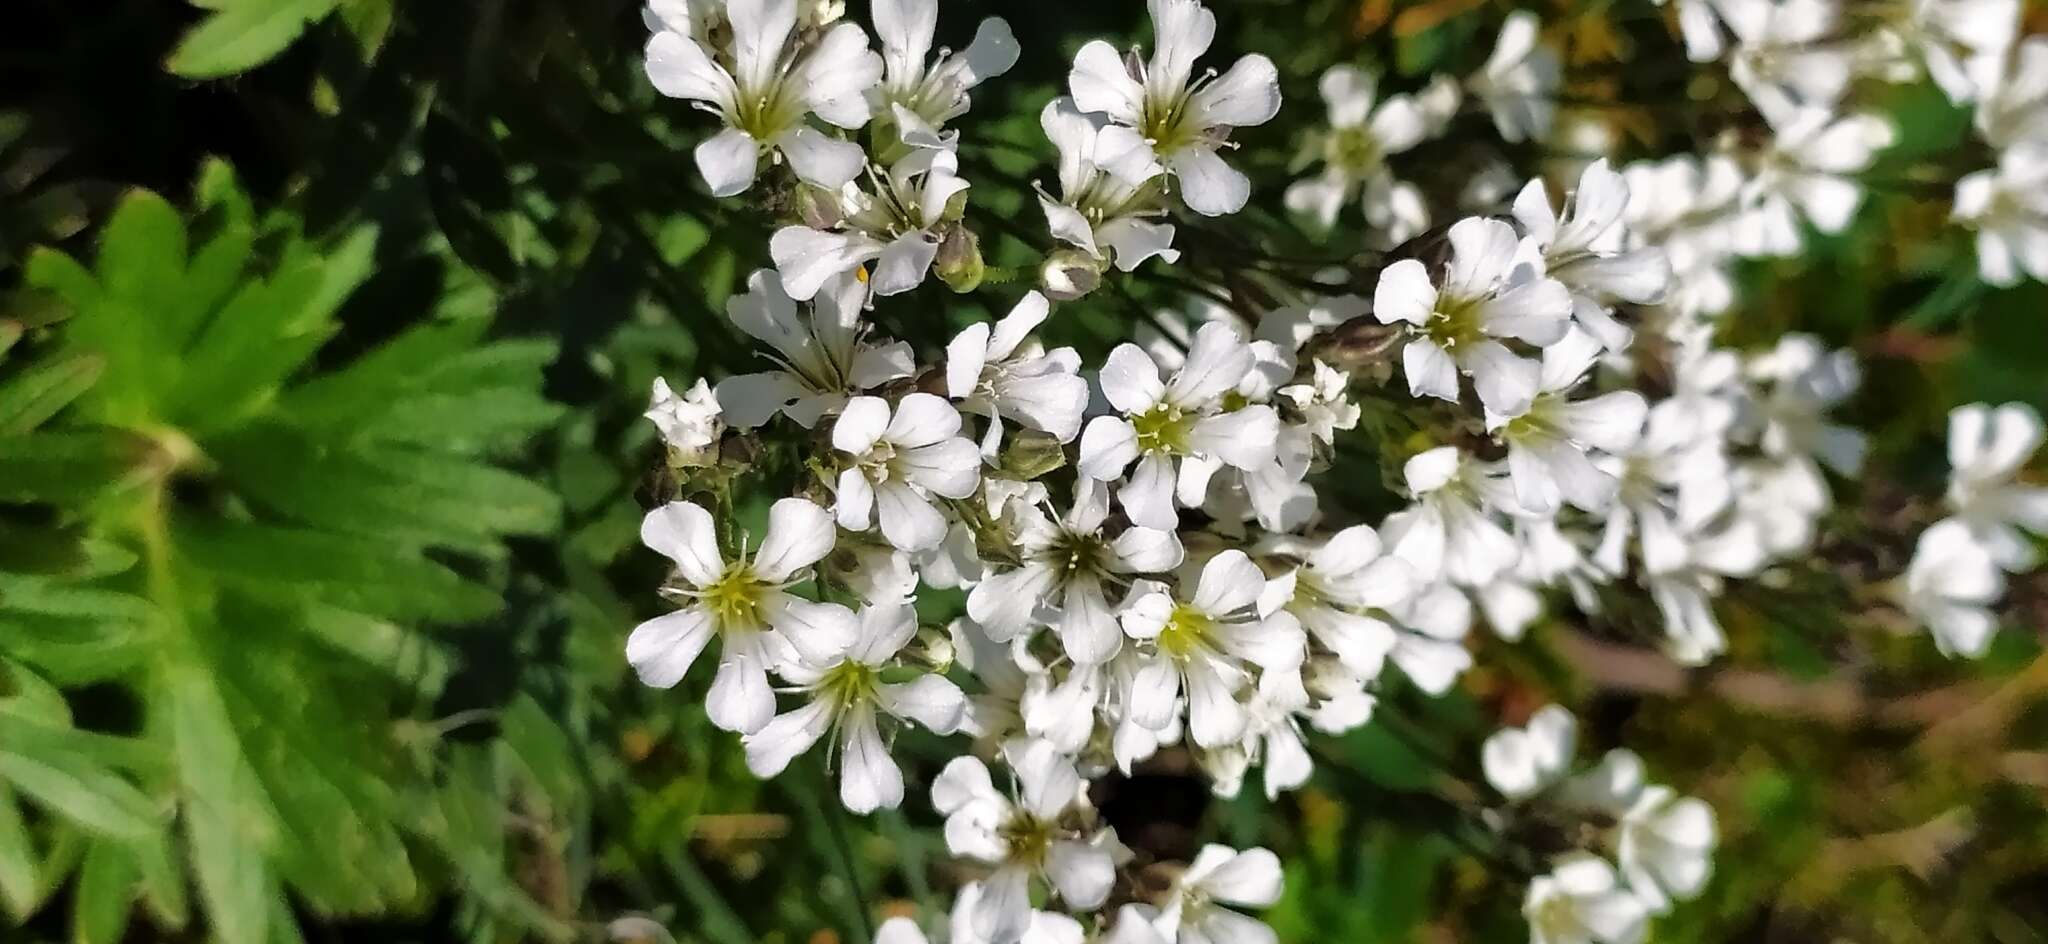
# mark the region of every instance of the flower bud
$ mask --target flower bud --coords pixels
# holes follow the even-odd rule
[[[1041,285],[1048,298],[1055,301],[1068,301],[1085,296],[1099,286],[1102,270],[1102,261],[1078,249],[1060,249],[1049,255],[1041,270]]]
[[[938,277],[957,293],[969,292],[980,285],[986,272],[986,267],[978,246],[978,237],[964,225],[955,224],[947,228],[936,251],[934,270]]]

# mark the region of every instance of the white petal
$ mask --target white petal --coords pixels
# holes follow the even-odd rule
[[[1118,411],[1128,415],[1143,412],[1153,406],[1164,395],[1166,388],[1160,378],[1158,369],[1152,358],[1136,345],[1125,343],[1112,350],[1100,371],[1098,381],[1105,397]]]
[[[724,730],[747,734],[760,730],[774,716],[774,693],[769,686],[758,638],[738,638],[728,633],[724,641],[717,671],[706,701],[707,714],[714,725]]]
[[[634,629],[626,644],[626,656],[643,684],[659,688],[671,688],[682,679],[713,634],[713,625],[709,612],[700,607],[693,607],[645,621]]]
[[[828,232],[803,226],[786,226],[771,236],[770,251],[784,288],[793,299],[806,300],[813,298],[827,281],[881,255],[883,246],[865,235]]]
[[[1077,53],[1068,80],[1074,104],[1081,112],[1100,112],[1126,124],[1137,124],[1142,118],[1143,90],[1127,71],[1121,55],[1107,42],[1096,40],[1085,44]]]
[[[1211,148],[1199,145],[1181,147],[1167,160],[1168,166],[1180,183],[1180,195],[1190,210],[1206,216],[1216,216],[1235,213],[1245,205],[1250,195],[1250,181],[1245,175],[1231,167]]]
[[[733,196],[748,189],[755,178],[758,158],[758,143],[743,130],[727,129],[701,142],[693,151],[695,164],[714,197]]]
[[[1375,289],[1373,310],[1375,318],[1385,325],[1400,321],[1419,326],[1425,324],[1433,313],[1438,300],[1438,293],[1423,262],[1412,259],[1403,259],[1393,263],[1382,270]]]
[[[673,560],[682,579],[695,586],[705,586],[717,580],[724,570],[724,564],[718,550],[715,527],[711,514],[702,507],[690,502],[670,502],[650,512],[644,517],[640,532],[642,544]]]
[[[1246,127],[1263,124],[1277,114],[1281,100],[1276,67],[1265,56],[1254,53],[1242,57],[1226,72],[1198,90],[1187,103],[1197,121],[1205,127],[1229,126]]]
[[[831,728],[834,704],[825,698],[807,703],[798,709],[776,716],[757,731],[741,738],[748,768],[756,777],[766,779],[779,775],[793,759],[807,751]]]
[[[832,517],[821,507],[807,499],[792,497],[779,500],[771,507],[767,533],[753,559],[753,568],[758,576],[773,584],[789,580],[795,573],[815,563],[830,552],[837,539]]]
[[[1409,341],[1402,350],[1403,368],[1412,397],[1430,396],[1453,402],[1457,402],[1459,389],[1456,365],[1448,353],[1432,341],[1417,337]]]
[[[937,546],[945,538],[946,520],[928,498],[909,486],[896,483],[887,483],[876,489],[877,516],[882,533],[892,546],[905,551],[923,551]]]
[[[938,734],[949,734],[958,729],[966,710],[966,697],[953,682],[939,675],[924,675],[908,683],[883,684],[879,688],[880,703],[885,710],[898,717],[914,720]]]
[[[890,410],[887,401],[875,396],[858,396],[848,400],[832,430],[832,442],[835,449],[857,456],[865,455],[881,438],[890,425]]]
[[[860,145],[854,142],[828,136],[810,127],[797,127],[776,136],[775,145],[789,161],[793,173],[802,181],[835,191],[857,177],[865,163],[865,155]]]
[[[894,809],[901,804],[904,788],[902,773],[882,743],[872,712],[858,708],[845,719],[841,753],[840,791],[841,801],[847,809],[858,814],[866,814],[882,808]]]

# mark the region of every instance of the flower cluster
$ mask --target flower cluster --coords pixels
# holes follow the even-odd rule
[[[1549,615],[1626,627],[1642,611],[1672,658],[1698,665],[1727,647],[1714,603],[1732,586],[1813,552],[1839,482],[1863,473],[1865,437],[1831,418],[1860,385],[1855,358],[1798,333],[1757,350],[1722,346],[1737,260],[1797,253],[1808,236],[1845,228],[1891,126],[1849,100],[1852,76],[1903,82],[1925,72],[1955,101],[1973,101],[2004,176],[1958,185],[1957,214],[1978,224],[1985,277],[2048,264],[2029,147],[2047,125],[2048,52],[2013,40],[2015,11],[2000,1],[1886,6],[1883,23],[1853,30],[1831,0],[1673,0],[1689,56],[1721,65],[1762,122],[1702,155],[1578,164],[1552,182],[1481,173],[1433,207],[1402,160],[1450,133],[1469,94],[1504,142],[1545,141],[1559,130],[1560,62],[1529,12],[1511,14],[1479,70],[1383,96],[1373,75],[1347,64],[1319,78],[1329,123],[1303,149],[1321,167],[1283,198],[1319,234],[1357,200],[1373,237],[1334,271],[1287,272],[1289,298],[1262,303],[1189,278],[1206,305],[1114,348],[1097,364],[1037,339],[1065,306],[1146,265],[1156,274],[1197,251],[1183,236],[1246,208],[1253,191],[1232,137],[1280,112],[1280,75],[1261,54],[1197,73],[1216,40],[1216,18],[1196,0],[1150,0],[1150,53],[1089,41],[1038,118],[1056,166],[1056,190],[1036,189],[1046,234],[1033,289],[1006,292],[981,258],[960,142],[971,91],[1018,59],[1006,24],[985,20],[965,51],[933,50],[938,0],[876,0],[870,35],[831,4],[773,0],[655,0],[646,70],[655,87],[719,117],[695,161],[714,195],[774,187],[769,259],[725,312],[768,364],[677,395],[659,382],[650,411],[686,495],[647,514],[642,540],[674,564],[662,591],[677,608],[634,629],[625,653],[647,685],[677,686],[714,638],[719,641],[706,706],[713,723],[740,736],[751,771],[772,778],[822,741],[844,805],[860,814],[905,803],[906,777],[891,751],[905,729],[960,736],[958,755],[928,785],[950,852],[978,869],[955,899],[952,941],[1261,942],[1273,933],[1247,914],[1279,899],[1281,869],[1271,851],[1205,847],[1165,889],[1128,880],[1145,853],[1125,846],[1092,803],[1089,786],[1168,752],[1190,759],[1219,795],[1236,794],[1254,770],[1269,797],[1305,784],[1315,768],[1309,740],[1367,726],[1392,687],[1444,694],[1474,662],[1473,624],[1513,642]],[[1486,742],[1485,775],[1508,801],[1489,822],[1546,857],[1524,906],[1536,940],[1624,942],[1705,882],[1715,835],[1711,810],[1643,779],[1641,761],[1624,750],[1573,776],[1571,715],[1552,708]],[[2032,566],[2030,537],[2048,529],[2048,493],[2014,478],[2041,440],[2040,418],[2020,407],[1970,408],[1954,416],[1952,518],[1926,531],[1897,596],[1950,653],[1982,652],[2004,572]],[[934,275],[954,291],[998,295],[1010,313],[937,341],[885,337],[880,316]],[[740,527],[733,484],[778,441],[800,472],[757,529]],[[1322,487],[1377,460],[1398,483],[1378,516],[1326,503]],[[920,620],[935,591],[958,591],[957,615]],[[881,940],[923,940],[914,921],[895,919]]]

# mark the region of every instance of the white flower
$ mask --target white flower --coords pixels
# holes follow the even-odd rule
[[[1829,39],[1835,31],[1842,6],[1834,0],[1723,0],[1718,9],[1738,41],[1729,65],[1730,76],[1768,118],[1803,108],[1827,112],[1840,100],[1853,73],[1851,49]]]
[[[1734,228],[1735,249],[1743,254],[1755,256],[1790,256],[1803,245],[1798,223],[1801,215],[1822,233],[1835,234],[1848,226],[1861,202],[1862,188],[1851,176],[1870,168],[1876,152],[1892,144],[1893,130],[1889,123],[1875,115],[1861,114],[1837,117],[1827,110],[1815,108],[1798,110],[1777,121],[1772,146],[1759,155],[1757,172],[1742,189],[1743,211]]]
[[[1724,577],[1752,576],[1768,558],[1761,528],[1752,520],[1739,518],[1718,528],[1681,534],[1645,528],[1641,535],[1646,573],[1643,580],[1664,622],[1666,634],[1665,649],[1674,660],[1687,665],[1703,664],[1725,649],[1726,639],[1711,604],[1721,591]],[[1781,508],[1766,508],[1763,513],[1794,518],[1798,514]]]
[[[962,756],[949,763],[932,785],[932,804],[946,818],[945,835],[950,852],[996,867],[994,873],[977,883],[976,899],[965,924],[973,933],[995,944],[1019,941],[1031,922],[1031,879],[1043,878],[1069,907],[1086,910],[1101,905],[1113,885],[1120,848],[1111,830],[1092,831],[1085,826],[1093,817],[1086,809],[1082,783],[1072,764],[1046,742],[1034,741],[1005,752],[1016,779],[1017,800],[996,790],[981,760]]]
[[[1994,408],[1978,403],[1957,408],[1950,415],[1948,453],[1952,471],[1947,497],[1959,520],[1968,526],[1974,539],[2007,571],[2017,572],[2032,568],[2037,556],[2026,532],[2048,536],[2048,486],[2023,485],[2015,479],[2043,442],[2043,422],[2038,413],[2023,403],[2009,403]]]
[[[1987,143],[2000,150],[2023,144],[2048,145],[2048,37],[2028,36],[2008,51],[2002,75],[1980,96],[1974,119],[1975,126]]]
[[[1067,915],[1049,911],[1032,910],[1019,941],[1023,944],[1084,944],[1087,934],[1080,922]],[[996,944],[995,940],[975,933],[974,922],[985,887],[978,883],[971,883],[958,890],[948,924],[947,944]],[[914,940],[905,938],[909,944],[918,944]],[[876,944],[890,944],[880,940]]]
[[[1680,796],[1670,788],[1662,785],[1645,785],[1622,816],[1618,827],[1617,860],[1632,892],[1653,914],[1668,911],[1673,900],[1691,899],[1700,892],[1710,874],[1712,854],[1717,841],[1715,818],[1712,808],[1697,798]]]
[[[1999,620],[1989,609],[2004,593],[2004,578],[1990,552],[1980,545],[1963,522],[1951,519],[1937,523],[1921,534],[1901,585],[1897,585],[1898,602],[1908,615],[1929,628],[1939,649],[1946,655],[1975,658],[1985,653]]]
[[[1461,674],[1473,664],[1472,656],[1462,641],[1469,631],[1472,618],[1471,603],[1465,594],[1447,584],[1434,584],[1388,610],[1395,619],[1399,633],[1389,659],[1419,688],[1430,695],[1440,695],[1449,690]]]
[[[2025,278],[2048,282],[2048,144],[2017,146],[2000,153],[1997,167],[1964,175],[1956,184],[1952,215],[1958,222],[1977,230],[1975,241],[1981,277],[1992,285],[2008,287]]]
[[[1405,482],[1418,503],[1389,517],[1381,530],[1394,555],[1408,562],[1421,580],[1432,581],[1442,577],[1465,586],[1485,586],[1514,565],[1521,554],[1513,537],[1493,517],[1489,509],[1516,507],[1510,485],[1481,464],[1466,457],[1454,446],[1441,446],[1411,457],[1404,465]]]
[[[1217,155],[1232,128],[1261,125],[1276,115],[1280,103],[1277,70],[1263,54],[1243,56],[1228,71],[1213,80],[1190,81],[1195,60],[1210,47],[1215,31],[1214,15],[1195,0],[1148,0],[1156,44],[1149,61],[1125,60],[1107,41],[1091,41],[1078,52],[1068,80],[1072,98],[1080,111],[1104,113],[1114,124],[1102,133],[1129,143],[1098,142],[1098,153],[1119,153],[1132,145],[1145,146],[1179,182],[1181,199],[1195,212],[1212,216],[1233,213],[1242,208],[1249,196],[1249,180]]]
[[[1300,627],[1260,622],[1254,607],[1266,585],[1263,575],[1244,552],[1231,548],[1205,563],[1190,599],[1177,601],[1161,584],[1141,582],[1119,616],[1124,632],[1132,638],[1150,643],[1140,662],[1127,709],[1142,726],[1158,730],[1176,721],[1184,692],[1188,729],[1197,747],[1214,748],[1240,739],[1249,719],[1241,698],[1254,680],[1252,669],[1283,670],[1299,667],[1305,654]]]
[[[938,131],[946,122],[966,112],[971,104],[968,92],[987,79],[1006,73],[1018,59],[1019,47],[1007,22],[999,17],[984,18],[968,48],[956,55],[944,49],[927,64],[939,12],[939,0],[878,0],[873,6],[874,27],[883,47],[884,72],[880,84],[870,92],[872,103],[897,125],[896,133],[905,143],[924,148],[948,148],[958,133],[942,134]]]
[[[1563,781],[1572,764],[1576,749],[1576,720],[1568,710],[1558,705],[1549,705],[1537,711],[1523,728],[1506,727],[1488,737],[1482,748],[1482,766],[1488,782],[1510,800],[1522,800],[1536,795]]]
[[[1160,936],[1178,944],[1271,944],[1275,939],[1273,931],[1260,921],[1223,906],[1230,905],[1247,908],[1267,908],[1278,902],[1283,886],[1283,872],[1275,854],[1261,847],[1240,851],[1212,843],[1203,848],[1178,879],[1152,925]]]
[[[1212,475],[1223,466],[1253,471],[1274,460],[1279,429],[1278,416],[1269,405],[1253,404],[1225,411],[1225,399],[1253,367],[1253,349],[1227,324],[1212,322],[1200,327],[1185,361],[1169,381],[1162,382],[1157,364],[1140,348],[1130,342],[1113,349],[1099,375],[1103,393],[1119,415],[1096,417],[1082,434],[1078,472],[1099,482],[1118,478],[1135,459],[1137,466],[1116,496],[1133,522],[1145,527],[1171,530],[1179,524],[1174,504],[1200,505]]]
[[[882,673],[918,630],[914,612],[908,604],[870,606],[861,613],[858,632],[844,649],[818,661],[803,656],[779,666],[777,672],[810,699],[803,707],[781,714],[742,739],[748,767],[757,777],[771,778],[828,733],[837,730],[841,801],[851,811],[863,814],[900,805],[903,795],[903,775],[889,754],[878,726],[878,713],[921,724],[939,734],[951,734],[961,723],[966,702],[960,689],[941,675],[923,674],[908,682],[883,682]]]
[[[1619,884],[1614,869],[1605,861],[1585,852],[1572,852],[1554,861],[1550,874],[1533,879],[1524,899],[1523,914],[1530,924],[1532,944],[1638,944],[1645,939],[1648,912],[1642,903]]]
[[[1997,82],[2005,54],[2012,45],[2019,26],[2020,3],[2016,0],[1912,0],[1885,28],[1919,53],[1927,73],[1953,104],[1969,103]]]
[[[1052,235],[1100,260],[1112,258],[1119,270],[1131,272],[1144,261],[1155,256],[1170,264],[1180,255],[1171,246],[1175,231],[1171,224],[1151,221],[1166,214],[1162,199],[1165,169],[1149,148],[1125,135],[1104,135],[1105,118],[1080,112],[1069,98],[1061,97],[1047,104],[1040,116],[1041,127],[1059,153],[1060,200],[1056,201],[1041,191],[1038,199]]]
[[[1304,382],[1283,387],[1277,392],[1291,402],[1302,423],[1314,438],[1327,445],[1333,443],[1335,431],[1355,429],[1361,414],[1361,408],[1349,398],[1350,376],[1314,358],[1310,378]]]
[[[1602,512],[1609,506],[1618,485],[1616,478],[1598,467],[1587,455],[1592,449],[1619,455],[1636,445],[1648,408],[1640,393],[1625,389],[1574,402],[1568,396],[1601,351],[1600,343],[1585,332],[1572,329],[1564,339],[1544,350],[1538,393],[1523,413],[1504,415],[1488,411],[1486,425],[1508,448],[1508,466],[1517,504],[1530,515],[1549,516],[1565,502],[1587,511]]]
[[[649,408],[643,415],[655,425],[672,458],[688,464],[698,464],[708,459],[723,430],[721,410],[708,383],[701,376],[684,396],[678,397],[663,378],[657,377],[653,382]]]
[[[875,193],[848,182],[836,188],[838,223],[830,228],[795,225],[780,228],[770,239],[770,252],[787,290],[795,298],[808,299],[833,278],[874,260],[875,268],[867,283],[876,295],[892,295],[911,290],[923,282],[930,269],[942,237],[938,227],[960,214],[954,202],[970,185],[957,175],[958,157],[949,150],[916,149],[890,166],[885,177],[874,178]]]
[[[1467,80],[1472,92],[1487,103],[1498,132],[1507,141],[1539,140],[1548,134],[1556,113],[1555,96],[1562,68],[1556,53],[1539,44],[1537,16],[1525,10],[1517,10],[1507,16],[1491,55],[1480,71]]]
[[[882,533],[893,546],[906,551],[922,551],[937,546],[947,533],[946,518],[933,503],[933,496],[960,500],[974,494],[979,483],[980,453],[972,441],[958,436],[962,422],[958,413],[946,400],[932,394],[913,392],[905,395],[892,413],[887,400],[865,395],[849,400],[832,431],[833,447],[852,458],[838,476],[836,513],[839,524],[851,532],[865,531],[878,520]]]
[[[997,641],[1009,641],[1037,624],[1053,625],[1068,656],[1085,664],[1106,662],[1121,647],[1122,635],[1103,586],[1128,574],[1165,572],[1181,563],[1183,550],[1174,531],[1131,526],[1112,540],[1100,533],[1109,510],[1103,487],[1082,485],[1070,513],[1058,521],[1032,506],[1018,508],[1015,547],[1020,566],[987,576],[968,594],[967,614]]]
[[[1608,350],[1617,351],[1628,345],[1631,332],[1614,320],[1608,308],[1614,301],[1651,305],[1661,300],[1671,280],[1671,265],[1661,249],[1653,247],[1623,249],[1626,228],[1621,221],[1630,199],[1627,182],[1601,158],[1586,166],[1562,216],[1554,212],[1541,180],[1531,180],[1515,200],[1513,212],[1541,254],[1546,273],[1573,290],[1575,315],[1583,328],[1594,333]]]
[[[1538,389],[1538,365],[1510,350],[1500,339],[1517,339],[1541,347],[1563,338],[1572,306],[1568,288],[1551,278],[1535,278],[1509,282],[1515,264],[1518,240],[1512,228],[1502,221],[1474,217],[1459,221],[1448,230],[1451,255],[1441,286],[1432,283],[1428,270],[1420,260],[1403,259],[1382,270],[1374,296],[1374,316],[1384,324],[1409,324],[1410,338],[1403,349],[1403,367],[1411,394],[1456,401],[1459,394],[1458,372],[1470,375],[1483,404],[1495,412],[1513,414],[1525,410]]]
[[[1316,136],[1323,168],[1319,175],[1296,182],[1287,189],[1284,200],[1288,208],[1311,216],[1322,229],[1332,226],[1343,204],[1363,191],[1367,221],[1382,229],[1397,220],[1396,205],[1411,198],[1395,196],[1397,191],[1407,191],[1419,202],[1419,192],[1394,177],[1386,163],[1388,157],[1407,151],[1426,138],[1431,130],[1423,107],[1408,95],[1390,95],[1375,107],[1376,78],[1353,67],[1339,64],[1325,72],[1317,85],[1328,109],[1329,128]]]
[[[855,616],[843,606],[800,599],[784,590],[833,549],[835,532],[830,515],[816,504],[802,498],[785,498],[771,506],[767,534],[752,553],[726,562],[719,552],[711,513],[691,502],[672,502],[647,514],[640,531],[643,544],[674,561],[676,573],[666,592],[686,602],[682,610],[641,623],[627,640],[626,655],[644,684],[665,689],[678,683],[714,634],[721,640],[718,670],[706,704],[710,719],[721,728],[745,734],[761,729],[775,712],[766,672],[774,641],[786,643],[800,655],[825,661],[844,648],[856,632]]]
[[[727,127],[695,148],[695,163],[715,196],[730,196],[746,190],[755,178],[760,150],[770,149],[787,161],[799,178],[833,189],[855,178],[864,160],[859,145],[827,136],[806,125],[805,116],[813,114],[830,124],[849,129],[861,127],[871,117],[865,94],[882,77],[882,59],[868,50],[866,33],[852,23],[832,26],[805,47],[791,46],[797,23],[797,0],[727,0],[724,6],[730,29],[729,45],[717,51],[705,47],[703,37],[678,32],[664,24],[647,42],[645,68],[651,82],[665,96],[687,99],[720,116]]]
[[[1070,347],[1047,352],[1027,337],[1046,318],[1050,307],[1042,293],[1027,292],[1008,315],[993,324],[982,322],[967,327],[947,347],[946,379],[948,396],[960,402],[963,410],[988,416],[989,428],[981,443],[984,455],[993,455],[1000,443],[1003,416],[1018,418],[1027,427],[1051,434],[1063,444],[1077,437],[1089,395],[1087,382],[1078,375],[1079,357]]]
[[[1368,610],[1386,608],[1414,594],[1417,580],[1408,562],[1382,554],[1380,537],[1370,526],[1360,525],[1341,530],[1301,556],[1301,565],[1268,580],[1259,598],[1259,615],[1275,628],[1298,627],[1323,648],[1334,654],[1348,671],[1365,679],[1376,678],[1397,641],[1395,630],[1383,620],[1368,614]]]
[[[729,377],[717,384],[714,393],[727,422],[739,430],[756,428],[779,411],[808,429],[824,414],[838,410],[853,393],[911,374],[914,366],[909,346],[899,341],[879,345],[864,339],[860,310],[866,288],[849,276],[836,280],[812,302],[809,317],[799,321],[797,304],[784,290],[774,271],[758,270],[748,279],[748,291],[728,302],[727,311],[737,328],[773,347],[781,369]]]
[[[1720,58],[1724,50],[1724,40],[1718,8],[1721,0],[1675,0],[1680,28],[1689,59],[1694,62],[1708,62]],[[1652,0],[1660,6],[1672,0]]]
[[[1770,384],[1770,390],[1757,398],[1756,405],[1764,426],[1759,443],[1766,455],[1794,461],[1810,470],[1814,459],[1846,477],[1859,475],[1867,446],[1867,436],[1851,428],[1827,422],[1824,412],[1847,399],[1860,385],[1860,370],[1852,353],[1845,350],[1828,351],[1811,335],[1795,334],[1782,337],[1775,349],[1752,358],[1747,369],[1750,377]]]

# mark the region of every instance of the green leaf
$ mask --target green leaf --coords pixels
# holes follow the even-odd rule
[[[64,751],[42,752],[33,757],[15,751],[26,745],[10,738],[7,749],[0,749],[0,777],[47,809],[90,830],[109,836],[132,839],[147,836],[162,826],[156,808],[137,788],[111,772]],[[8,728],[0,721],[0,732]]]
[[[271,808],[246,760],[218,692],[203,665],[187,659],[178,660],[166,673],[165,693],[171,717],[171,730],[184,797],[186,846],[214,935],[225,944],[257,944],[265,940],[273,885],[266,857],[276,836]]]
[[[342,0],[339,10],[339,16],[355,38],[366,60],[374,58],[381,49],[392,27],[395,0]]]
[[[308,24],[324,18],[333,8],[337,0],[210,0],[202,5],[216,11],[185,35],[166,63],[166,69],[189,78],[216,78],[241,72],[266,62],[284,50],[303,33]]]
[[[23,502],[46,502],[61,506],[80,505],[102,494],[123,489],[144,480],[168,464],[168,458],[148,439],[114,429],[72,432],[38,432],[20,436],[0,437],[0,500]]]
[[[153,298],[167,286],[180,284],[184,280],[187,258],[187,234],[182,217],[171,204],[150,190],[129,190],[104,228],[94,269],[103,290],[135,298]]]
[[[93,843],[85,854],[73,893],[72,940],[81,944],[111,944],[120,940],[126,931],[136,894],[136,884],[139,874],[133,855],[126,846],[102,840]]]
[[[76,353],[39,364],[0,386],[0,436],[26,433],[38,427],[92,387],[105,368],[105,358],[89,353]]]
[[[27,831],[18,803],[9,787],[0,782],[0,903],[15,923],[22,923],[40,905],[37,852]]]

